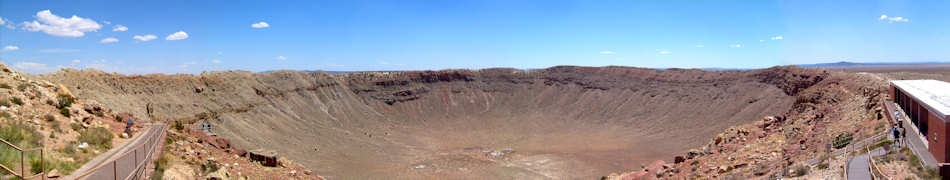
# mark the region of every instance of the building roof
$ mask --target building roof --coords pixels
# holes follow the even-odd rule
[[[950,83],[937,80],[894,80],[890,82],[898,88],[899,88],[908,95],[912,96],[930,109],[936,114],[940,115],[940,118],[947,118],[950,113]]]

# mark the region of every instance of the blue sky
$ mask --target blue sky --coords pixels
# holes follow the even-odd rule
[[[621,1],[514,1],[508,0],[454,1],[173,1],[0,1],[0,48],[0,61],[21,71],[35,73],[55,71],[62,67],[100,69],[108,72],[131,73],[198,73],[205,71],[234,69],[256,71],[281,69],[346,71],[468,69],[496,67],[541,68],[559,65],[604,66],[613,65],[662,68],[671,67],[693,68],[701,67],[756,68],[778,65],[845,61],[866,62],[895,62],[950,61],[950,1],[690,1],[684,0],[662,1],[631,0]]]

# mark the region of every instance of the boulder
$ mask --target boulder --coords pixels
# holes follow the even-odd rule
[[[54,169],[46,173],[47,178],[58,178],[62,175],[57,171],[59,170]]]

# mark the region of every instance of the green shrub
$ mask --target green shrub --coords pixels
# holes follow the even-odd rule
[[[821,163],[817,165],[816,164],[816,168],[821,170],[826,169],[830,166],[829,165],[828,163]]]
[[[42,136],[35,128],[21,121],[13,121],[10,123],[5,124],[7,125],[0,126],[0,138],[1,138],[9,142],[22,148],[38,147],[41,144]]]
[[[58,99],[57,108],[61,108],[60,109],[71,106],[74,102],[75,101],[74,97],[67,95],[63,94],[59,94],[58,97]]]
[[[40,147],[43,136],[36,131],[36,129],[21,121],[13,121],[13,122],[0,125],[0,138],[1,138],[21,148],[27,148]],[[9,146],[4,145],[0,145],[0,164],[9,167],[19,166],[20,158],[20,152]]]
[[[118,122],[122,122],[124,120],[121,116],[117,115],[113,115],[113,118]]]
[[[12,102],[15,104],[19,105],[23,105],[24,102],[19,98],[17,97],[11,97],[10,100]]]
[[[201,171],[207,173],[214,172],[218,170],[219,168],[217,164],[214,160],[206,160],[206,162],[201,164]]]
[[[44,114],[44,118],[45,120],[50,122],[55,121],[55,117],[54,116],[50,114],[46,114],[45,116]]]
[[[46,102],[46,104],[51,105],[56,105],[54,101],[49,99],[47,99]]]
[[[151,179],[156,180],[161,180],[164,172],[168,165],[169,161],[167,156],[163,155],[160,158],[154,161],[155,167],[155,171],[154,173],[151,177]]]
[[[24,83],[22,83],[18,85],[17,88],[20,91],[25,91],[28,86],[28,84]]]
[[[81,128],[82,127],[77,124],[73,123],[71,124],[70,125],[71,129],[74,131],[79,131]]]
[[[809,170],[809,167],[807,166],[797,166],[794,173],[789,176],[794,177],[800,177],[808,174]]]
[[[12,105],[9,100],[5,99],[0,99],[0,106],[5,106],[10,107]]]
[[[94,114],[98,117],[103,117],[104,115],[103,111],[96,111]]]
[[[182,122],[180,121],[174,121],[173,126],[173,128],[180,132],[181,131],[184,129],[184,126]]]
[[[834,148],[839,149],[843,148],[850,144],[853,138],[853,135],[850,133],[844,133],[839,135],[835,138],[835,139],[833,143]]]
[[[0,88],[6,89],[10,89],[12,88],[9,84],[5,83],[0,83]]]
[[[62,108],[64,109],[60,109],[60,114],[61,114],[66,117],[71,117],[71,113],[70,113],[69,109],[68,109]]]
[[[88,129],[80,131],[79,142],[85,142],[90,144],[90,146],[95,146],[103,149],[107,149],[111,148],[112,144],[112,140],[114,136],[108,129],[101,127],[97,127]]]

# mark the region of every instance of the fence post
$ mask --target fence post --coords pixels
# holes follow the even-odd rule
[[[47,177],[47,173],[45,167],[45,160],[44,149],[41,148],[40,150],[40,154],[42,178],[40,179],[45,180]]]
[[[25,177],[26,173],[25,175],[25,165],[24,160],[25,160],[24,156],[25,152],[21,150],[20,152],[21,156],[21,172],[20,176],[23,177]]]
[[[117,166],[116,164],[117,160],[113,161],[113,179],[116,180],[117,180],[118,176],[117,175]]]

